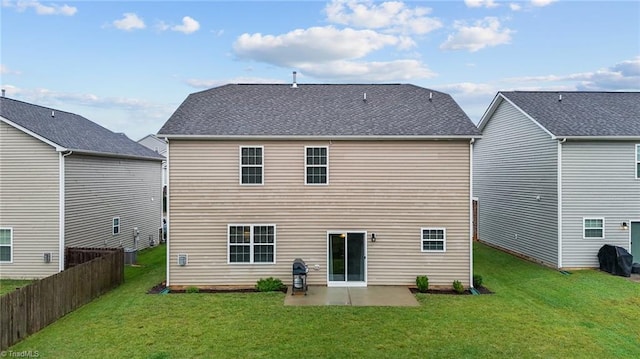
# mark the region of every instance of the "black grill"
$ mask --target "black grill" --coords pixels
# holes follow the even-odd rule
[[[297,258],[293,261],[292,270],[293,281],[292,286],[292,296],[297,292],[303,292],[306,296],[308,287],[307,284],[307,278],[308,268],[305,262],[301,258]]]

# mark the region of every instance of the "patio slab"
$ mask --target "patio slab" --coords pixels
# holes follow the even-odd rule
[[[309,286],[308,291],[306,296],[300,293],[291,296],[291,286],[289,289],[284,301],[284,305],[291,306],[321,306],[332,305],[355,306],[419,306],[418,302],[407,286],[379,286],[357,287],[337,287],[315,286]]]

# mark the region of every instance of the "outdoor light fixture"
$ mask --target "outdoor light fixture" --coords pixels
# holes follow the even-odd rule
[[[376,235],[375,233],[371,233],[371,242],[376,242]]]
[[[627,230],[628,228],[628,223],[626,222],[622,222],[622,226],[621,226],[623,230]]]

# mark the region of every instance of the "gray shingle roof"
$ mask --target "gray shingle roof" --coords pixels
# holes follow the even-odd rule
[[[296,89],[287,84],[230,84],[189,95],[159,131],[159,135],[214,136],[372,136],[455,136],[470,137],[479,136],[479,131],[454,100],[447,94],[407,84],[299,84]],[[429,101],[430,92],[434,98]]]
[[[609,136],[640,136],[640,92],[535,92],[516,91],[500,93],[508,99],[556,136],[592,136],[596,137]],[[558,101],[561,94],[562,100]]]
[[[78,152],[95,153],[115,156],[145,158],[161,160],[165,158],[161,155],[133,141],[123,134],[115,133],[81,116],[72,113],[40,106],[0,96],[0,116],[64,148]]]

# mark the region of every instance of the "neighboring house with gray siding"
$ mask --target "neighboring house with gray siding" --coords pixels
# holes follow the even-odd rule
[[[164,157],[131,140],[122,134],[116,134],[76,114],[2,97],[0,101],[0,278],[42,278],[64,270],[64,247],[124,247],[141,249],[149,246],[150,240],[158,243],[158,230],[161,225],[161,164]]]
[[[605,244],[624,247],[634,255],[634,261],[640,262],[640,92],[538,92],[516,91],[498,93],[479,123],[483,136],[474,146],[474,194],[478,201],[478,228],[480,240],[557,268],[598,267],[597,252]]]
[[[473,140],[479,137],[479,131],[451,97],[444,93],[405,84],[366,85],[282,84],[232,84],[189,95],[160,130],[158,136],[168,138],[168,255],[167,284],[171,286],[253,286],[259,278],[276,277],[290,283],[293,259],[302,257],[309,267],[308,283],[333,286],[412,285],[418,275],[428,275],[432,285],[450,287],[455,279],[470,287],[472,274],[471,219],[471,152]]]
[[[167,145],[166,140],[158,138],[155,134],[150,134],[137,141],[140,144],[148,148],[153,150],[161,155],[166,157]],[[162,182],[163,188],[166,188],[167,182],[166,171],[167,173],[167,165],[165,160],[162,165]]]

